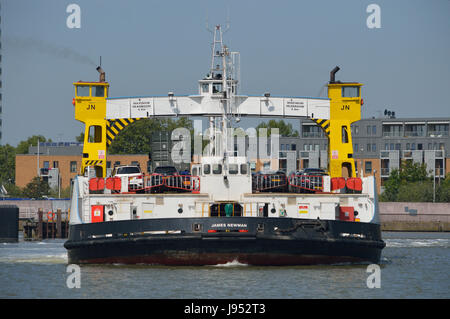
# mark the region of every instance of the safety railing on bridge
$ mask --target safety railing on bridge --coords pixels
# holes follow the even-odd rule
[[[200,193],[200,180],[198,176],[182,175],[176,175],[166,176],[158,174],[151,174],[149,175],[142,175],[138,181],[130,177],[91,178],[89,181],[89,190],[91,194],[99,193],[101,194],[107,192],[112,194],[137,193],[153,193],[176,192],[185,192]]]
[[[288,177],[289,189],[290,192],[299,193],[310,193],[323,192],[324,189],[323,176],[305,175],[292,175]]]
[[[282,174],[257,174],[252,177],[252,192],[287,192],[287,177]]]

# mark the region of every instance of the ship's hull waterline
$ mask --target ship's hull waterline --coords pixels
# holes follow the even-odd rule
[[[87,264],[143,264],[166,265],[214,265],[235,262],[252,265],[277,266],[352,263],[379,263],[382,250],[386,244],[381,240],[380,225],[371,223],[283,218],[233,217],[181,218],[120,221],[71,225],[69,239],[65,244],[68,254],[68,263]]]

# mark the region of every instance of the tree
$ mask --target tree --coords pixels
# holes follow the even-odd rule
[[[47,140],[44,136],[40,135],[32,135],[34,136],[30,137],[25,141],[21,141],[16,148],[16,154],[28,154],[29,145],[30,146],[37,146],[38,141],[41,142],[50,142],[53,140],[49,139]]]
[[[44,197],[42,196],[47,195],[50,193],[50,189],[48,183],[39,177],[35,176],[32,181],[26,185],[23,189],[23,196],[25,197],[38,199]]]
[[[275,120],[269,120],[269,122],[261,122],[256,128],[258,136],[259,136],[259,129],[262,128],[267,128],[267,136],[271,136],[271,128],[278,128],[280,136],[291,137],[298,137],[300,133],[296,130],[294,130],[291,123],[287,123],[287,124],[282,120],[277,121]]]
[[[414,163],[411,161],[403,161],[400,168],[392,170],[389,177],[384,184],[384,191],[381,195],[379,200],[383,201],[432,201],[433,197],[433,191],[432,178],[428,177],[426,166],[426,164]]]
[[[75,137],[76,141],[80,143],[83,143],[84,142],[84,138],[85,134],[84,132],[81,132],[80,135]]]
[[[436,201],[441,202],[450,202],[450,173],[448,173],[443,181],[441,181],[440,185],[437,186],[436,193]]]
[[[431,180],[427,180],[425,181],[421,181],[405,183],[402,183],[399,189],[397,197],[398,202],[433,202],[433,185]]]
[[[9,184],[13,184],[15,179],[15,161],[16,149],[12,146],[8,144],[0,146],[0,183],[5,185]]]
[[[151,150],[151,139],[154,132],[166,131],[170,132],[177,128],[184,127],[191,131],[191,139],[193,136],[193,127],[192,122],[187,118],[181,117],[174,120],[169,118],[161,119],[141,119],[128,126],[116,136],[108,150],[109,154],[148,154]]]

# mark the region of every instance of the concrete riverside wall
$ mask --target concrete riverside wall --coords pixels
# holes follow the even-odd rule
[[[383,231],[450,231],[450,203],[407,202],[379,202],[379,207],[381,226]]]

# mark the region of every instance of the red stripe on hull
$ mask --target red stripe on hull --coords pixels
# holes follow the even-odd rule
[[[289,255],[259,254],[229,254],[209,253],[200,255],[194,254],[159,255],[139,256],[111,257],[103,258],[98,258],[86,260],[80,260],[79,263],[84,264],[142,264],[157,265],[180,266],[189,266],[218,265],[233,262],[244,264],[259,266],[279,266],[302,265],[332,264],[345,263],[350,263],[365,262],[359,258],[347,256],[304,255]]]

